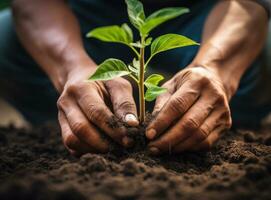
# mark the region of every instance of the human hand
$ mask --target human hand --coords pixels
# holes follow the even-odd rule
[[[146,133],[147,138],[151,140],[149,147],[150,152],[156,155],[166,152],[170,152],[177,153],[185,151],[192,151],[208,149],[217,141],[223,132],[231,127],[231,117],[229,103],[230,95],[227,94],[219,77],[214,71],[204,67],[189,67],[175,75],[174,77],[163,85],[168,91],[157,98],[153,113],[156,117],[149,125],[147,128]]]
[[[132,126],[138,126],[136,107],[132,94],[132,88],[129,82],[123,78],[119,78],[111,81],[103,82],[86,82],[89,75],[95,71],[94,67],[90,67],[86,68],[75,69],[67,75],[67,81],[57,103],[59,111],[59,121],[61,128],[63,141],[68,150],[75,155],[80,155],[89,152],[108,152],[108,142],[103,138],[102,134],[106,134],[113,139],[113,140],[126,147],[130,146],[133,141],[126,136],[126,128],[124,127],[112,128],[108,123],[114,115],[128,124]]]

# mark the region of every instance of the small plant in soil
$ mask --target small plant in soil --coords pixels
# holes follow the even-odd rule
[[[135,54],[135,58],[133,58],[131,64],[127,65],[121,60],[113,58],[109,58],[99,65],[94,74],[92,74],[89,80],[94,81],[105,81],[113,79],[117,77],[128,76],[132,78],[137,84],[139,92],[139,120],[141,124],[145,121],[145,117],[146,113],[145,108],[145,101],[152,101],[156,99],[156,97],[165,92],[166,92],[166,88],[158,86],[160,82],[165,78],[159,74],[153,74],[146,78],[144,76],[150,62],[154,56],[162,52],[173,49],[193,45],[199,45],[196,42],[184,36],[173,33],[162,35],[155,39],[149,36],[150,32],[159,25],[167,21],[189,12],[189,9],[181,7],[168,8],[164,8],[155,12],[147,17],[145,15],[143,5],[139,0],[126,0],[128,15],[131,23],[139,33],[140,36],[140,40],[134,42],[133,32],[129,26],[125,23],[120,26],[117,25],[101,27],[91,30],[87,35],[87,37],[98,39],[105,42],[111,42],[120,43],[128,46]],[[145,48],[150,46],[150,54],[148,58],[145,57]]]

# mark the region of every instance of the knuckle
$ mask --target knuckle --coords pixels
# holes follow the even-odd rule
[[[210,113],[214,110],[214,105],[212,104],[206,104],[205,109],[204,107],[205,111],[204,109],[203,112],[205,115],[209,115],[207,114]]]
[[[80,91],[86,87],[86,83],[82,82],[75,82],[77,83],[72,83],[68,86],[67,91],[67,93],[72,94],[77,94],[78,92],[79,91]],[[90,85],[94,83],[89,83]]]
[[[177,82],[177,85],[181,84],[182,81],[180,80],[186,80],[190,78],[193,73],[193,69],[186,69],[184,70],[183,70],[178,73],[173,77],[173,80],[176,84]]]
[[[219,119],[221,121],[225,121],[225,127],[227,128],[231,128],[232,124],[232,120],[230,110],[227,109],[226,111],[222,113]]]
[[[77,122],[73,124],[72,123],[71,128],[74,134],[76,134],[81,133],[85,131],[87,127],[87,124],[81,122]]]
[[[199,96],[200,94],[199,90],[197,89],[193,89],[191,88],[190,90],[186,92],[186,94],[187,96],[195,98]]]
[[[171,110],[175,111],[176,112],[180,112],[180,113],[184,112],[187,105],[187,103],[183,97],[177,97],[173,99],[170,105]]]
[[[57,107],[60,109],[62,109],[68,105],[66,98],[63,96],[59,97],[59,99],[57,101]]]
[[[190,118],[186,120],[183,125],[184,130],[189,131],[191,131],[197,129],[199,126],[198,122],[195,120],[191,118]]]
[[[193,87],[198,85],[198,79],[192,71],[187,71],[183,73],[178,76],[175,76],[174,81],[174,87],[175,85],[174,89],[175,91],[177,90],[183,85],[188,82],[190,82],[194,83]]]
[[[130,82],[127,80],[123,78],[119,78],[117,79],[108,81],[105,83],[108,90],[115,92],[113,91],[117,89],[120,90],[132,90],[132,86]]]
[[[207,73],[206,69],[205,69],[201,67],[194,67],[196,68],[192,68],[191,71],[191,78],[194,80],[198,80],[196,81],[202,84],[208,84],[212,81],[211,80],[209,73]]]
[[[135,109],[135,105],[131,102],[127,100],[124,101],[120,103],[116,106],[118,111],[120,108],[121,110],[125,110],[130,111]]]
[[[226,105],[226,103],[225,98],[226,100],[225,95],[220,89],[214,87],[213,90],[212,94],[215,104],[215,105],[220,106]]]
[[[69,85],[68,89],[67,87],[67,92],[73,94],[74,94],[78,91],[80,87],[83,87],[81,85],[73,83],[74,84]]]
[[[81,95],[78,98],[79,105],[81,103],[83,105],[88,106],[91,110],[93,106],[94,108],[97,104],[101,103],[97,100],[94,100],[93,96],[94,98],[93,94],[89,93],[85,93]]]
[[[104,116],[105,110],[102,106],[90,104],[88,107],[88,110],[87,111],[89,119],[94,122],[99,122],[99,123],[104,121],[105,119],[105,114]]]
[[[211,83],[210,79],[206,76],[201,76],[199,82],[200,80],[200,83],[204,86],[212,84]]]
[[[205,128],[201,127],[200,127],[196,133],[196,140],[197,142],[201,142],[202,141],[208,137],[208,132]]]
[[[219,105],[225,105],[225,99],[223,95],[218,93],[216,96],[216,104]]]

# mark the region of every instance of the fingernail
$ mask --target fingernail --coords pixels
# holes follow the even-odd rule
[[[133,114],[127,114],[125,117],[125,122],[130,126],[138,126],[139,124],[139,123],[135,115]]]
[[[147,138],[151,140],[154,139],[157,133],[155,129],[152,128],[148,130],[147,129],[146,134]]]
[[[124,138],[123,136],[122,143],[125,147],[129,147],[133,146],[134,142],[134,140],[126,136]]]
[[[149,147],[149,152],[153,155],[159,155],[160,154],[160,150],[158,148],[154,147]]]

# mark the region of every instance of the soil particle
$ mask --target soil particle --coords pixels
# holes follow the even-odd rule
[[[0,145],[6,145],[8,141],[7,142],[7,137],[6,137],[4,132],[0,132]]]
[[[268,175],[268,173],[266,169],[266,167],[259,165],[253,164],[249,164],[244,167],[246,172],[246,176],[251,179],[254,180],[258,180],[262,178],[267,175]]]
[[[244,139],[245,141],[250,143],[253,142],[257,141],[257,139],[255,135],[252,131],[248,131],[244,132]]]
[[[271,136],[267,136],[269,137],[265,138],[264,143],[265,145],[270,146],[271,146]]]
[[[188,200],[198,199],[203,200],[224,199],[270,199],[271,193],[271,147],[267,142],[271,136],[271,130],[262,132],[236,131],[229,131],[210,152],[185,153],[178,155],[171,155],[159,157],[151,157],[143,150],[139,151],[135,149],[125,150],[119,147],[107,154],[99,155],[90,153],[78,158],[71,157],[62,145],[59,128],[54,125],[45,125],[29,131],[13,129],[13,127],[5,128],[0,128],[0,199],[6,200],[15,199],[29,200],[34,199],[71,200],[75,199],[104,200],[177,200],[181,199]]]

